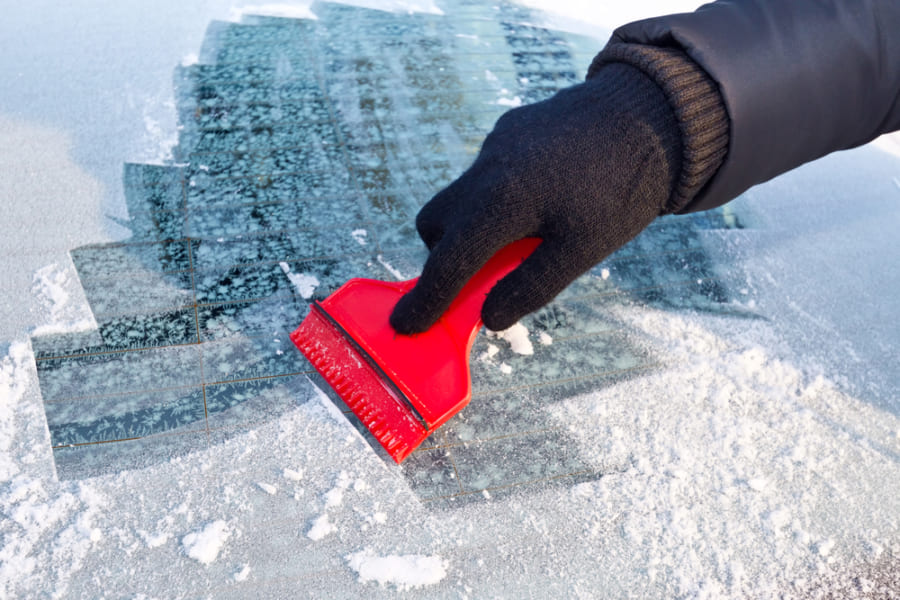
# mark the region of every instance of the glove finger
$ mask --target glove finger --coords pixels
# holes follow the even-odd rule
[[[419,333],[429,329],[446,310],[465,284],[487,261],[498,249],[505,245],[503,239],[496,236],[486,235],[484,231],[473,228],[448,230],[430,253],[416,286],[399,300],[390,317],[390,322],[396,331],[403,334]]]
[[[461,203],[460,199],[464,197],[461,191],[462,183],[457,179],[447,187],[436,194],[429,202],[425,204],[416,216],[416,227],[419,235],[429,250],[433,249],[443,237],[446,229],[451,221],[459,218],[459,207]]]
[[[449,203],[449,198],[444,194],[445,190],[434,197],[427,203],[423,207],[416,216],[415,223],[416,228],[419,235],[429,250],[433,249],[444,235],[445,225],[443,217],[446,215],[446,211],[441,208]]]
[[[526,315],[539,309],[551,301],[575,279],[590,268],[590,264],[580,267],[572,262],[578,254],[564,244],[545,239],[522,264],[499,281],[489,293],[482,307],[482,320],[487,328],[494,331],[502,331],[512,326]]]

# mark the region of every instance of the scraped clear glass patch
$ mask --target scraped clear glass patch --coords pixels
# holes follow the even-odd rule
[[[497,4],[446,2],[443,15],[403,14],[321,3],[313,5],[316,20],[248,16],[242,23],[211,23],[197,64],[176,68],[180,136],[171,166],[125,164],[124,185],[132,237],[125,242],[72,249],[72,257],[99,329],[32,340],[59,477],[75,478],[157,462],[206,446],[281,415],[313,397],[321,380],[287,337],[307,314],[309,300],[324,298],[351,277],[394,279],[416,276],[428,256],[412,225],[419,208],[470,164],[497,118],[511,107],[538,101],[580,80],[600,42],[542,28],[532,11],[503,2]],[[549,418],[546,405],[652,371],[663,360],[649,343],[610,316],[610,308],[623,303],[656,303],[699,310],[728,310],[729,277],[703,245],[709,231],[741,227],[737,215],[720,211],[688,217],[664,218],[568,288],[555,302],[523,320],[516,337],[479,335],[472,352],[473,401],[408,459],[401,469],[420,498],[440,507],[539,486],[577,482],[620,471],[628,465],[610,464],[599,470],[577,453],[564,428]]]

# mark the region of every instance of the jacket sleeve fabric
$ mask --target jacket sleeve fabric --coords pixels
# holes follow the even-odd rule
[[[716,172],[679,212],[691,212],[720,206],[753,186],[821,156],[867,143],[881,134],[900,129],[900,0],[719,0],[690,13],[670,15],[634,22],[615,30],[606,51],[616,44],[635,44],[678,50],[686,54],[717,84],[729,121],[727,152]]]

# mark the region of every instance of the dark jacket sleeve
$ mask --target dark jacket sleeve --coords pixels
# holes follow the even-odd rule
[[[611,43],[643,44],[678,49],[688,54],[718,85],[731,124],[726,157],[714,175],[682,212],[703,210],[724,204],[751,187],[825,154],[863,144],[884,133],[900,129],[900,0],[719,0],[688,14],[677,14],[633,22],[614,31]]]

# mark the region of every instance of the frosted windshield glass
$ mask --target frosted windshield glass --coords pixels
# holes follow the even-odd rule
[[[125,164],[124,181],[132,237],[121,243],[80,247],[70,252],[99,329],[85,333],[35,337],[33,344],[57,468],[62,478],[77,478],[170,458],[272,420],[326,387],[287,337],[305,316],[310,299],[322,299],[352,276],[388,279],[416,277],[427,255],[412,226],[419,207],[469,165],[496,119],[511,107],[538,101],[582,79],[597,42],[533,25],[528,8],[461,2],[443,15],[393,13],[333,4],[315,4],[316,20],[249,16],[240,23],[213,22],[195,64],[177,67],[175,81],[180,130],[174,160],[170,165]],[[634,301],[728,311],[729,281],[703,248],[703,231],[740,226],[735,214],[720,212],[661,220],[565,291],[555,303],[522,320],[519,345],[503,337],[480,335],[472,352],[473,399],[469,407],[429,439],[402,469],[423,501],[483,497],[475,492],[593,479],[605,474],[571,451],[564,428],[548,425],[542,406],[651,371],[662,360],[610,316],[609,307]]]

